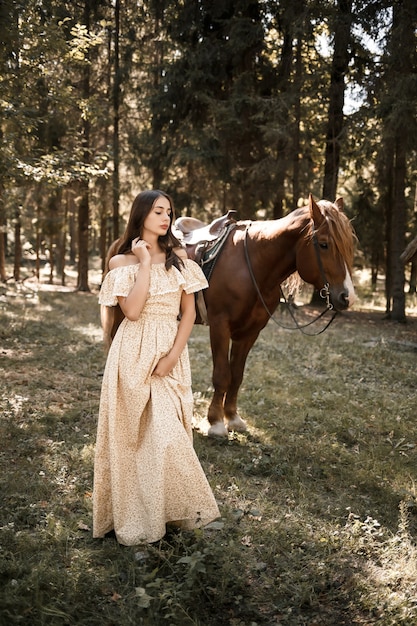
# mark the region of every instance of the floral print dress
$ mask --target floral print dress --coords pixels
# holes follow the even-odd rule
[[[123,320],[110,347],[103,378],[98,423],[94,470],[93,509],[93,537],[101,537],[113,529],[120,544],[129,545],[157,541],[165,535],[167,523],[172,522],[182,528],[189,529],[205,525],[220,515],[213,493],[194,450],[192,440],[192,420],[193,404],[190,365],[186,346],[171,374],[165,377],[151,376],[160,358],[168,353],[175,339],[182,291],[192,293],[207,287],[207,282],[199,266],[191,260],[185,260],[180,272],[175,266],[166,271],[164,263],[151,265],[150,287],[146,303],[138,321]],[[117,296],[127,296],[135,283],[139,264],[114,268],[105,277],[99,295],[99,303],[112,307],[117,304]]]

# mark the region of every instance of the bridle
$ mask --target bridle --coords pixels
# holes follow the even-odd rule
[[[293,319],[295,326],[291,327],[286,326],[277,320],[269,309],[262,295],[255,278],[252,265],[250,260],[248,248],[248,231],[251,224],[249,223],[245,228],[244,245],[245,257],[251,278],[259,299],[268,315],[271,320],[283,329],[292,330],[299,330],[304,334],[310,336],[315,336],[324,332],[330,325],[336,317],[337,312],[330,301],[330,286],[325,274],[320,253],[320,248],[317,236],[317,232],[313,222],[312,239],[319,268],[323,282],[323,286],[319,292],[320,297],[326,300],[326,309],[319,314],[315,319],[305,324],[299,324],[295,316],[291,306],[287,300],[281,286],[280,290],[288,311]],[[313,324],[323,317],[329,311],[333,311],[332,317],[322,329],[314,333],[308,333],[303,330]]]
[[[326,299],[326,306],[329,311],[334,309],[333,305],[330,301],[330,286],[325,274],[320,253],[320,245],[317,236],[317,230],[313,228],[312,233],[312,239],[316,255],[317,260],[323,283],[323,286],[319,292],[321,298]]]

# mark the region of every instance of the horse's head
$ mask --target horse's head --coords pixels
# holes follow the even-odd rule
[[[309,217],[309,226],[304,236],[298,241],[296,253],[297,270],[303,280],[315,286],[323,298],[337,310],[347,309],[353,302],[355,298],[354,290],[351,276],[355,235],[349,220],[343,211],[343,199],[339,198],[335,203],[322,200],[316,203],[310,193],[309,204],[305,209]]]

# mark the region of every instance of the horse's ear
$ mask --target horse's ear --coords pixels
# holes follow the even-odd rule
[[[324,219],[324,217],[321,212],[319,207],[315,201],[311,193],[309,195],[309,207],[311,219],[313,220],[316,229],[317,229]]]
[[[338,209],[340,212],[344,212],[344,202],[342,197],[340,197],[335,200],[335,205]]]

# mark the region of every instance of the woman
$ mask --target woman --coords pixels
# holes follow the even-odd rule
[[[117,254],[110,259],[108,272],[100,289],[99,302],[110,307],[119,304],[125,316],[111,344],[104,373],[100,403],[94,471],[93,514],[93,535],[100,538],[113,529],[119,542],[126,545],[157,541],[165,535],[167,522],[186,530],[201,526],[219,517],[219,511],[211,489],[193,448],[191,426],[193,403],[187,342],[195,320],[195,292],[208,286],[200,267],[189,260],[171,230],[174,214],[172,199],[161,190],[141,192],[134,200],[125,234],[121,239]]]

